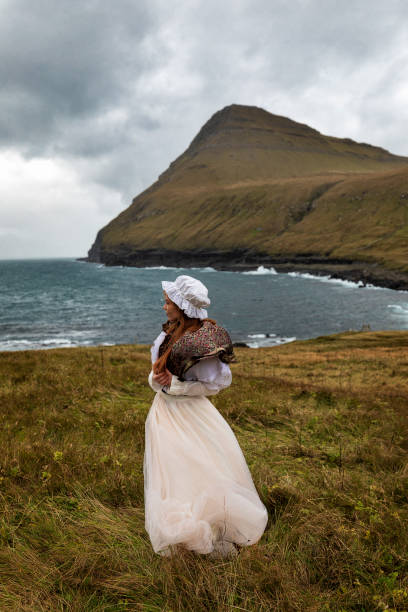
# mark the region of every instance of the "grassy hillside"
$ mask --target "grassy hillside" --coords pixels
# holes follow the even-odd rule
[[[214,114],[203,127],[185,152],[172,163],[167,171],[161,175],[159,182],[165,182],[180,186],[226,186],[240,181],[269,180],[279,178],[291,178],[331,172],[370,172],[383,171],[407,165],[408,158],[393,155],[381,148],[364,143],[358,143],[348,138],[343,139],[327,136],[308,126],[285,117],[274,115],[258,107],[231,105]]]
[[[167,248],[183,250],[204,249],[232,250],[239,248],[247,248],[274,256],[318,255],[333,259],[340,258],[378,263],[388,268],[408,272],[408,169],[373,176],[339,177],[328,176],[293,179],[215,191],[211,194],[192,194],[186,203],[177,191],[167,191],[164,201],[156,194],[154,210],[144,211],[136,223],[129,222],[130,211],[107,227],[103,236],[103,248],[113,252],[118,245],[137,245],[138,249]]]
[[[234,385],[212,399],[236,433],[269,514],[269,524],[261,541],[232,560],[216,560],[187,553],[168,559],[154,555],[144,529],[142,464],[145,420],[153,395],[145,380],[149,369],[148,346],[121,346],[0,353],[1,458],[0,463],[0,610],[20,611],[209,610],[293,611],[406,610],[408,606],[408,425],[408,332],[349,333],[264,349],[237,349],[238,362],[233,365]]]
[[[143,265],[143,252],[151,249],[195,251],[213,250],[221,252],[242,249],[277,257],[319,256],[331,260],[374,262],[388,269],[408,273],[408,158],[394,156],[378,147],[323,135],[309,127],[253,107],[231,106],[218,113],[205,125],[186,151],[160,176],[158,181],[134,200],[131,206],[101,230],[90,253],[90,260],[112,263],[128,263],[132,252],[139,252],[132,263]]]

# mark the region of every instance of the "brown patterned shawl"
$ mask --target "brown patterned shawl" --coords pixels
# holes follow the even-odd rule
[[[175,342],[167,359],[167,367],[171,373],[176,375],[181,381],[185,380],[184,377],[185,372],[202,359],[218,356],[224,363],[229,363],[235,360],[231,339],[227,331],[222,327],[216,324],[215,325],[208,321],[204,321],[201,328],[192,332],[185,332],[181,338]],[[172,337],[168,333],[159,348],[159,356],[163,355]],[[169,323],[163,324],[163,331],[167,331]]]

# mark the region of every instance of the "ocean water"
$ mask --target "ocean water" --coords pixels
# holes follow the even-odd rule
[[[208,288],[212,303],[208,310],[210,316],[228,329],[233,340],[246,342],[253,348],[335,333],[351,329],[359,330],[364,325],[370,325],[372,330],[393,329],[408,329],[408,292],[361,286],[355,283],[296,273],[278,274],[271,268],[260,268],[252,272],[222,272],[207,268],[140,268],[110,267],[67,259],[0,261],[0,350],[15,350],[129,343],[151,343],[161,329],[161,325],[165,320],[161,280],[174,280],[180,273],[198,277]]]

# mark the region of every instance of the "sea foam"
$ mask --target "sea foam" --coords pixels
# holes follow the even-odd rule
[[[142,269],[149,270],[168,270],[181,269],[177,267],[160,265],[161,266],[147,266],[142,268]]]
[[[248,338],[254,339],[253,341],[245,343],[251,348],[269,347],[287,343],[295,341],[297,337],[290,337],[278,336],[275,334],[248,334]]]
[[[242,272],[242,274],[249,275],[264,275],[269,274],[276,275],[278,274],[276,270],[272,267],[268,269],[261,265],[255,270],[248,271]]]
[[[408,303],[404,303],[400,304],[389,304],[388,306],[393,312],[395,314],[403,316],[408,316]]]
[[[293,272],[289,272],[288,275],[295,278],[302,278],[321,281],[322,282],[330,283],[342,286],[346,288],[361,288],[365,287],[364,283],[361,281],[356,282],[342,279],[334,278],[324,275],[315,275],[308,273]]]

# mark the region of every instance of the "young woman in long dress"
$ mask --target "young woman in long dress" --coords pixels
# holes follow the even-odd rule
[[[175,282],[162,282],[165,299],[164,307],[168,320],[151,348],[152,366],[148,382],[156,393],[145,423],[144,483],[145,487],[145,525],[155,552],[167,555],[178,545],[202,554],[212,553],[228,555],[236,553],[235,545],[244,546],[256,543],[263,533],[267,522],[267,512],[257,493],[241,449],[231,428],[207,397],[217,393],[231,384],[231,372],[227,362],[234,358],[231,340],[226,330],[207,317],[206,307],[210,302],[207,289],[201,282],[187,275],[177,277]]]

